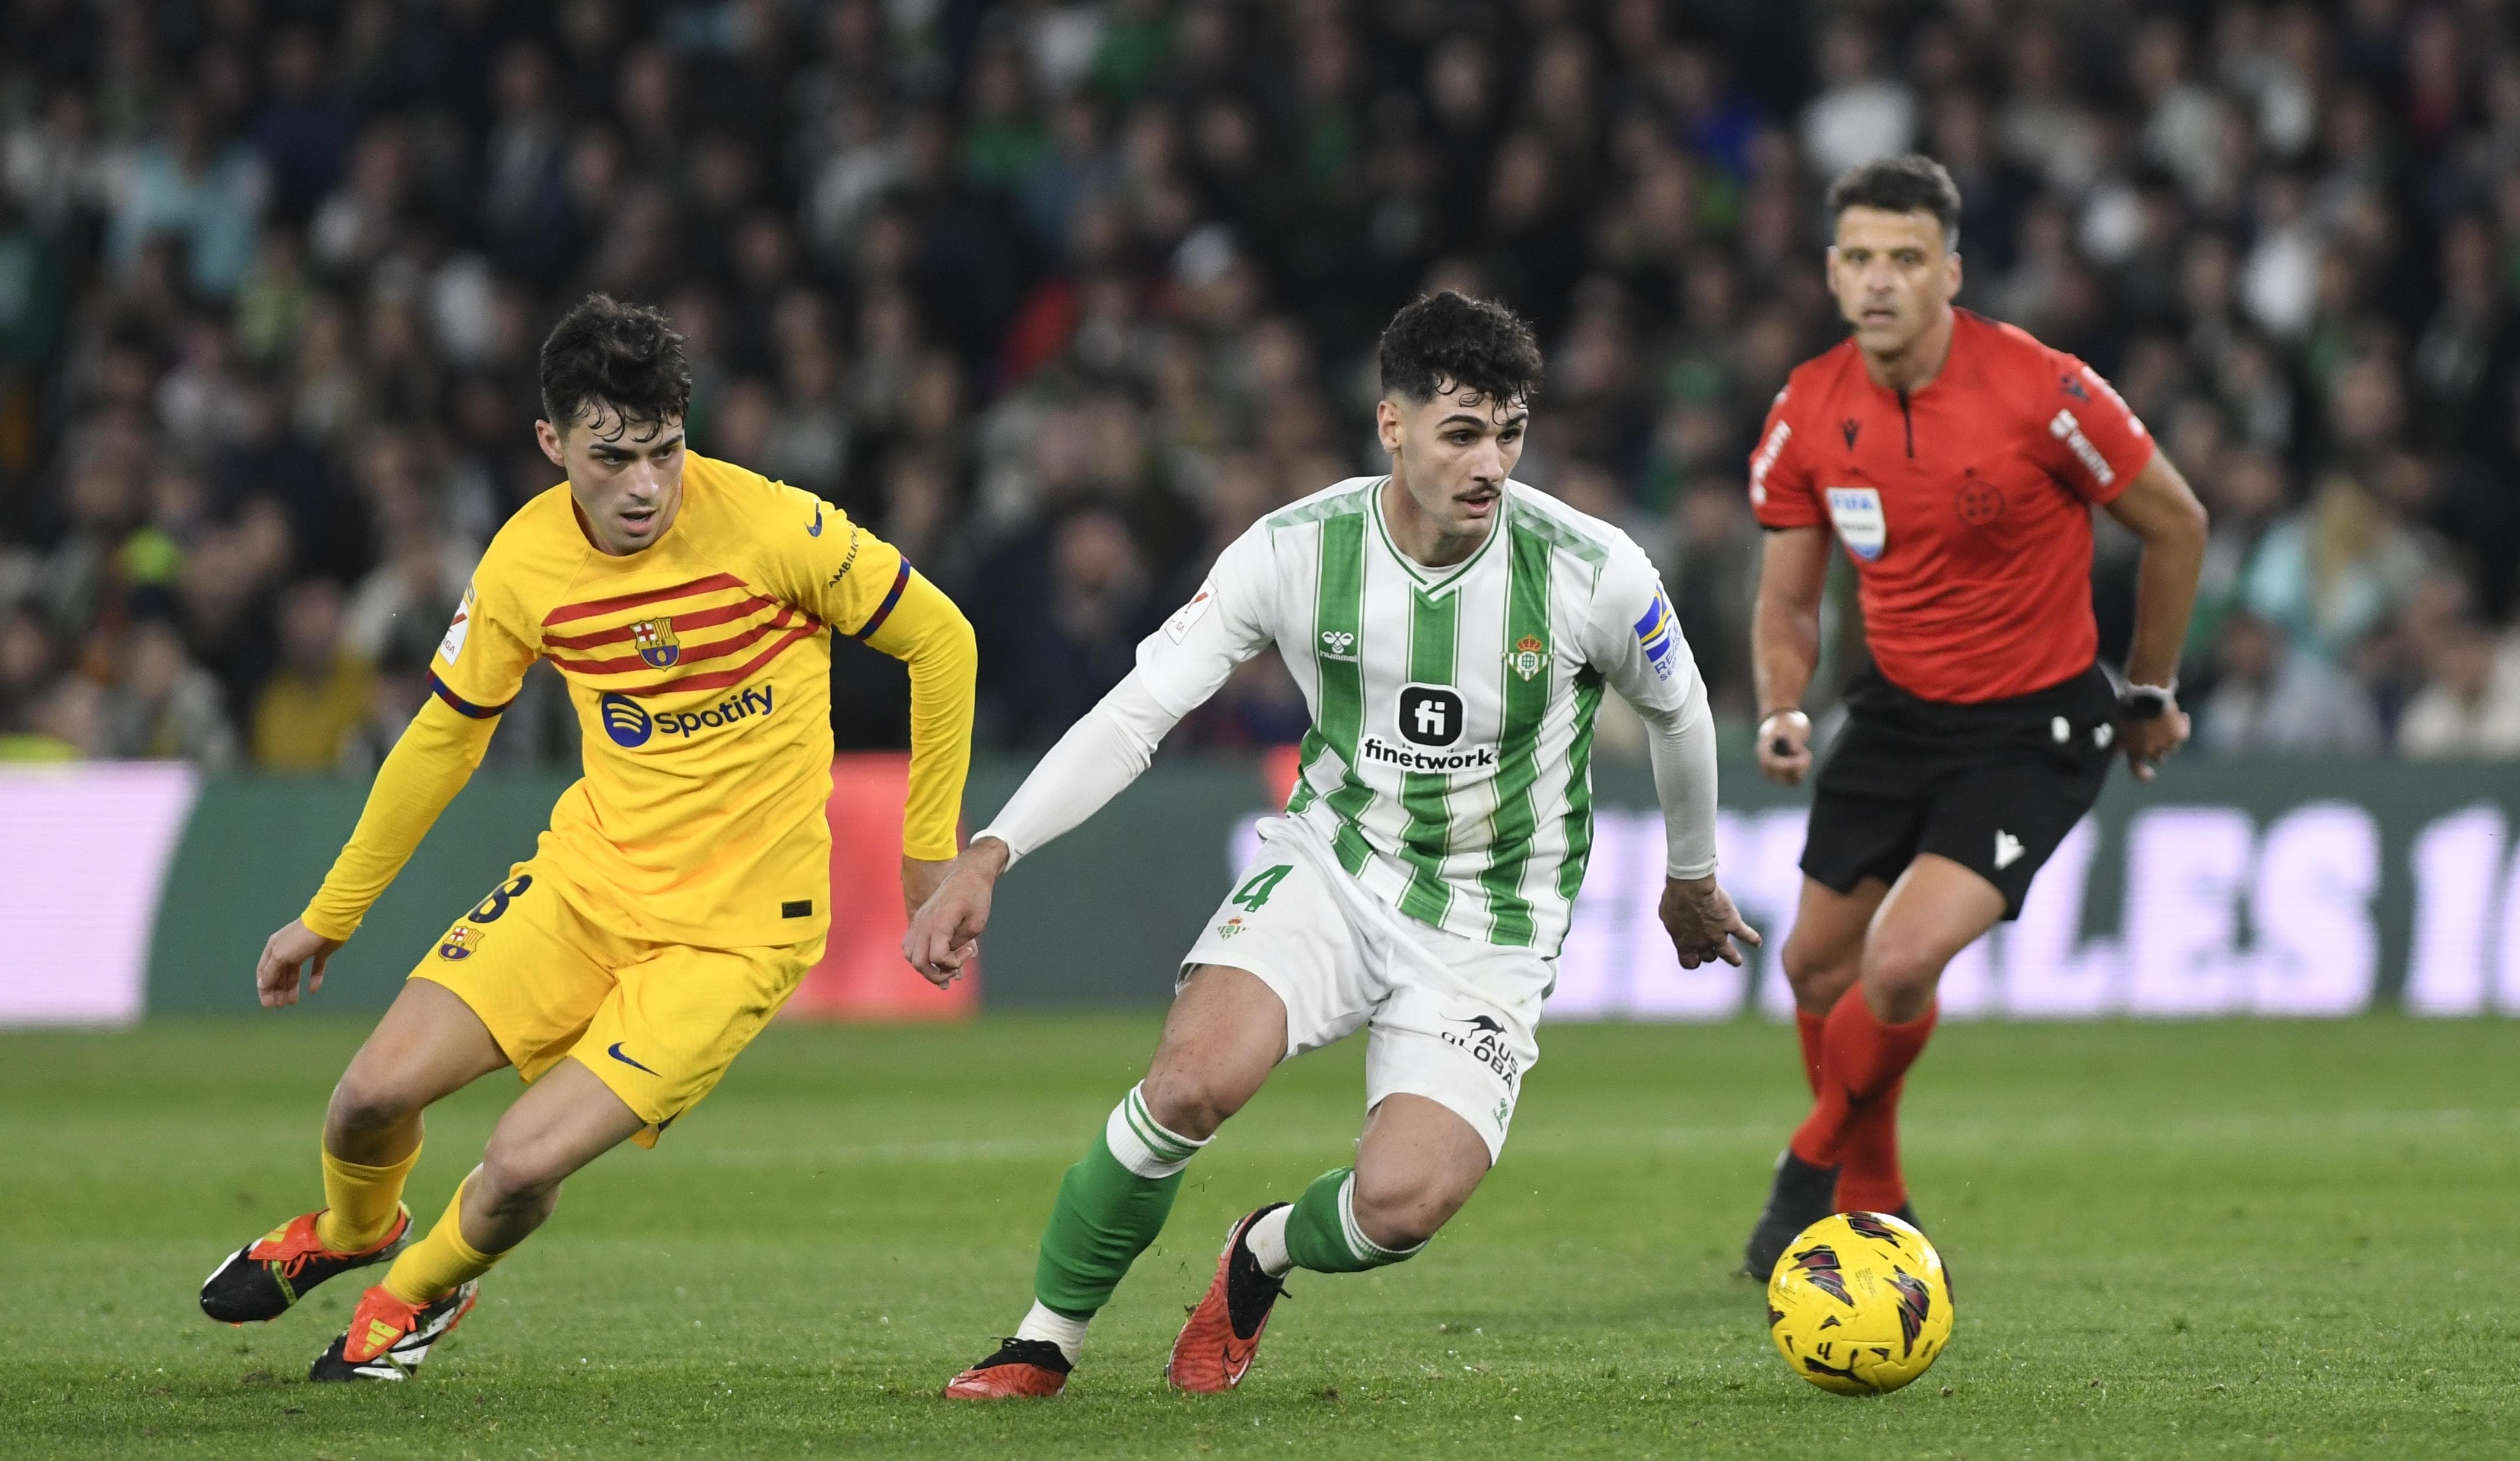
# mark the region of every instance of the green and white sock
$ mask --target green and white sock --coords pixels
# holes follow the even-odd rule
[[[1105,1304],[1132,1263],[1160,1231],[1174,1202],[1183,1169],[1205,1143],[1168,1130],[1151,1117],[1140,1087],[1134,1087],[1114,1110],[1086,1155],[1066,1171],[1041,1243],[1036,1272],[1036,1300],[1050,1313],[1081,1324]]]
[[[1404,1250],[1387,1249],[1373,1242],[1361,1230],[1354,1212],[1354,1168],[1341,1168],[1325,1173],[1310,1184],[1291,1209],[1285,1228],[1285,1248],[1294,1265],[1313,1271],[1330,1273],[1362,1271],[1403,1261],[1423,1250],[1424,1242]]]

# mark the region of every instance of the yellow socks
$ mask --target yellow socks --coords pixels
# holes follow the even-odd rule
[[[458,1188],[441,1218],[425,1238],[405,1250],[393,1262],[381,1285],[406,1303],[425,1304],[435,1301],[462,1284],[488,1271],[503,1255],[483,1255],[469,1245],[461,1233],[461,1207],[470,1176]]]
[[[384,1241],[396,1221],[402,1188],[421,1152],[417,1143],[412,1152],[395,1164],[373,1166],[349,1163],[323,1149],[321,1158],[327,1208],[316,1222],[317,1239],[334,1253],[352,1254],[365,1252]]]

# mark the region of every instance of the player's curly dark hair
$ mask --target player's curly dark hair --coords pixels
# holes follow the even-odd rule
[[[1399,310],[1379,338],[1379,369],[1383,389],[1420,405],[1442,391],[1465,387],[1495,401],[1527,402],[1540,386],[1543,370],[1542,356],[1530,326],[1504,304],[1448,291],[1420,297]]]
[[[600,292],[586,297],[557,323],[542,345],[539,358],[540,386],[545,419],[564,432],[590,404],[618,416],[622,425],[645,427],[679,419],[688,411],[694,378],[679,336],[664,313],[652,306],[627,304]]]
[[[1940,223],[1948,250],[1957,251],[1962,201],[1956,183],[1942,163],[1918,153],[1880,158],[1849,168],[1834,181],[1826,196],[1826,207],[1832,220],[1849,207],[1862,206],[1896,213],[1929,211]]]

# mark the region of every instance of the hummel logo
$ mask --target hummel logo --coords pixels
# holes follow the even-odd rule
[[[1346,660],[1356,658],[1353,652],[1356,640],[1355,633],[1343,631],[1322,631],[1321,636],[1324,652],[1329,658]]]
[[[2025,847],[2019,840],[2007,832],[1998,830],[1996,834],[1994,864],[1999,871],[2007,867],[2024,855]]]
[[[823,531],[824,518],[823,506],[818,502],[814,521],[807,529],[809,536],[819,537]]]

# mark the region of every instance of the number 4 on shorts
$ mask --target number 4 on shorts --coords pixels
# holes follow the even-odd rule
[[[1277,887],[1291,871],[1291,865],[1280,865],[1255,873],[1231,898],[1233,904],[1250,911],[1257,911],[1267,902]]]

